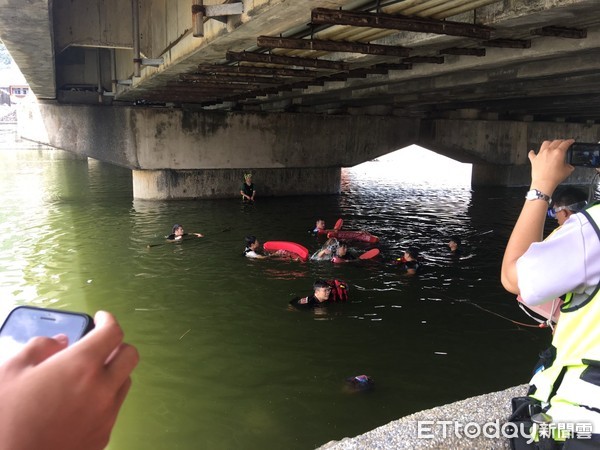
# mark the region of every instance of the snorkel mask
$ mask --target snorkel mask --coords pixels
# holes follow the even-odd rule
[[[580,211],[584,209],[587,204],[587,201],[582,201],[570,205],[556,206],[549,208],[547,212],[547,216],[553,219],[556,219],[557,213],[563,210],[567,209],[575,213]]]

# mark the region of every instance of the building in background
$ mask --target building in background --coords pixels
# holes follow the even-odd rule
[[[16,68],[6,68],[0,69],[0,105],[5,105],[12,106],[18,104],[29,95],[31,95],[31,90],[24,77],[20,71]]]

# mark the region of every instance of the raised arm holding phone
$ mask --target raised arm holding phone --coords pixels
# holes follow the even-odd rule
[[[108,443],[117,415],[131,385],[131,373],[138,363],[139,355],[135,347],[123,342],[124,335],[123,331],[113,316],[100,310],[95,316],[95,328],[79,341],[69,347],[66,335],[33,338],[20,352],[0,365],[0,448],[15,450],[99,450],[105,448]]]
[[[545,351],[535,368],[527,397],[538,412],[531,421],[546,424],[546,429],[554,430],[567,429],[567,424],[584,424],[586,433],[551,433],[551,438],[539,435],[540,439],[552,439],[565,450],[600,448],[600,325],[600,211],[600,205],[591,206],[569,217],[560,228],[542,242],[544,223],[551,197],[558,185],[572,173],[574,167],[566,162],[566,156],[573,140],[543,141],[538,154],[531,150],[528,155],[531,163],[531,186],[506,248],[501,271],[501,283],[510,292],[521,295],[525,304],[536,306],[565,295],[565,299],[550,348]]]

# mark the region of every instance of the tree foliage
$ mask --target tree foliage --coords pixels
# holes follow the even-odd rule
[[[12,65],[12,59],[9,53],[4,44],[0,41],[0,68],[6,68]]]

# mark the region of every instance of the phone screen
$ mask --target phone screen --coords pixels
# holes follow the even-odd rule
[[[16,308],[9,314],[0,330],[0,360],[4,360],[15,354],[33,337],[40,336],[51,337],[61,334],[67,335],[70,346],[77,341],[86,333],[93,328],[93,319],[86,314],[24,306]]]
[[[567,152],[567,162],[573,166],[596,167],[600,167],[600,144],[594,143],[578,143],[576,142],[571,145]]]

